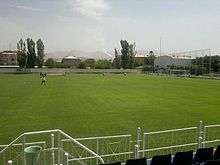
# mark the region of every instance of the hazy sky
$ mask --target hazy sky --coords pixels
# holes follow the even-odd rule
[[[113,51],[115,47],[119,47],[119,41],[124,38],[131,43],[136,41],[137,49],[142,50],[159,50],[160,36],[162,39],[162,50],[165,52],[174,52],[183,51],[206,48],[211,48],[213,53],[220,53],[220,0],[0,0],[0,50],[8,49],[10,44],[12,48],[16,48],[16,42],[21,38],[25,39],[28,37],[32,38],[36,41],[40,37],[45,45],[46,52],[61,50],[78,50],[91,51],[102,50]]]

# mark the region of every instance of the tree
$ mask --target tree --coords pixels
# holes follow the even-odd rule
[[[129,46],[129,51],[128,64],[129,69],[132,69],[134,66],[134,54],[135,56],[134,50],[134,46],[135,45],[131,44]]]
[[[37,58],[37,62],[38,68],[41,68],[43,66],[45,54],[44,53],[44,45],[41,39],[38,39],[37,44],[37,54],[38,54]]]
[[[129,48],[129,44],[126,40],[122,40],[120,41],[122,49],[121,50],[122,55],[121,56],[122,67],[125,69],[127,68],[128,64],[128,58]]]
[[[219,72],[220,70],[220,56],[214,55],[216,56],[212,56],[211,59],[211,63],[212,71],[215,72]]]
[[[121,65],[120,62],[121,58],[119,54],[118,56],[118,52],[116,48],[115,49],[115,57],[114,61],[115,63],[115,67],[118,69],[120,69]]]
[[[145,65],[149,65],[153,66],[154,65],[154,61],[156,57],[155,56],[153,51],[151,51],[150,50],[149,55],[145,60]]]
[[[54,68],[56,64],[55,60],[52,58],[48,58],[46,62],[45,63],[46,66],[48,66],[48,68]]]
[[[86,65],[85,61],[81,61],[78,65],[78,68],[81,69],[86,69]]]
[[[18,56],[18,61],[17,59],[19,66],[19,67],[24,68],[26,65],[27,54],[26,53],[26,44],[25,43],[21,38],[17,44]]]
[[[36,63],[36,58],[35,47],[35,43],[32,39],[28,38],[27,41],[27,50],[28,48],[27,55],[27,67],[32,68],[34,68]]]
[[[87,68],[88,66],[90,69],[94,69],[95,67],[95,60],[93,59],[89,59],[85,60],[85,64]]]
[[[111,65],[111,61],[109,60],[98,60],[97,59],[95,68],[98,69],[110,69],[112,64]]]

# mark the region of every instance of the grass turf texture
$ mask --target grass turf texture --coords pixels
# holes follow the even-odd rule
[[[159,77],[143,75],[129,74],[126,77],[121,74],[107,74],[103,76],[99,74],[75,74],[64,76],[47,76],[47,85],[40,85],[41,80],[38,74],[18,75],[1,75],[0,77],[0,144],[8,143],[14,139],[23,132],[59,128],[74,137],[84,137],[123,134],[132,134],[136,135],[136,129],[140,126],[143,132],[192,126],[197,126],[201,119],[208,124],[220,123],[220,81],[214,80],[188,79],[180,78]]]

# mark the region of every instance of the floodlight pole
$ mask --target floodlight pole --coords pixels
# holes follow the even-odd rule
[[[161,36],[160,38],[160,57],[161,55]]]

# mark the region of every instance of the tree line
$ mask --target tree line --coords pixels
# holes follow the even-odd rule
[[[120,68],[127,69],[132,69],[139,66],[144,66],[144,70],[147,71],[151,71],[153,70],[154,60],[156,58],[153,51],[150,51],[148,56],[138,59],[140,58],[134,58],[137,53],[136,49],[136,45],[135,43],[131,44],[126,40],[120,40],[121,50],[119,50],[115,48],[114,51],[115,57],[112,62],[112,60],[101,59],[97,60],[93,59],[87,59],[83,61],[80,61],[76,67],[80,69],[84,69],[88,68],[93,69],[109,69],[113,68],[120,69]],[[68,68],[71,67],[67,64],[56,62],[54,59],[50,58],[45,62],[45,65],[49,67],[50,68]]]
[[[37,64],[38,68],[41,68],[43,66],[44,62],[44,56],[45,58],[44,49],[44,45],[42,40],[40,39],[37,40],[36,45],[35,43],[31,38],[27,38],[26,42],[22,39],[21,38],[17,44],[18,56],[18,61],[19,67],[24,68],[34,68]],[[35,47],[35,45],[37,49],[37,53],[36,55]]]
[[[134,58],[137,52],[136,53],[135,47],[136,47],[135,43],[131,44],[126,40],[122,40],[120,41],[121,49],[121,54],[119,54],[119,52],[115,47],[115,58],[113,62],[115,64],[115,68],[119,69],[121,68],[126,69],[130,69],[134,68]]]
[[[83,69],[89,69],[87,68],[94,69],[109,69],[113,68],[111,60],[102,59],[98,60],[92,59],[88,59],[81,61],[77,64],[76,68]],[[45,63],[45,66],[48,66],[48,68],[70,68],[71,66],[65,63],[56,62],[53,58],[48,58]]]

